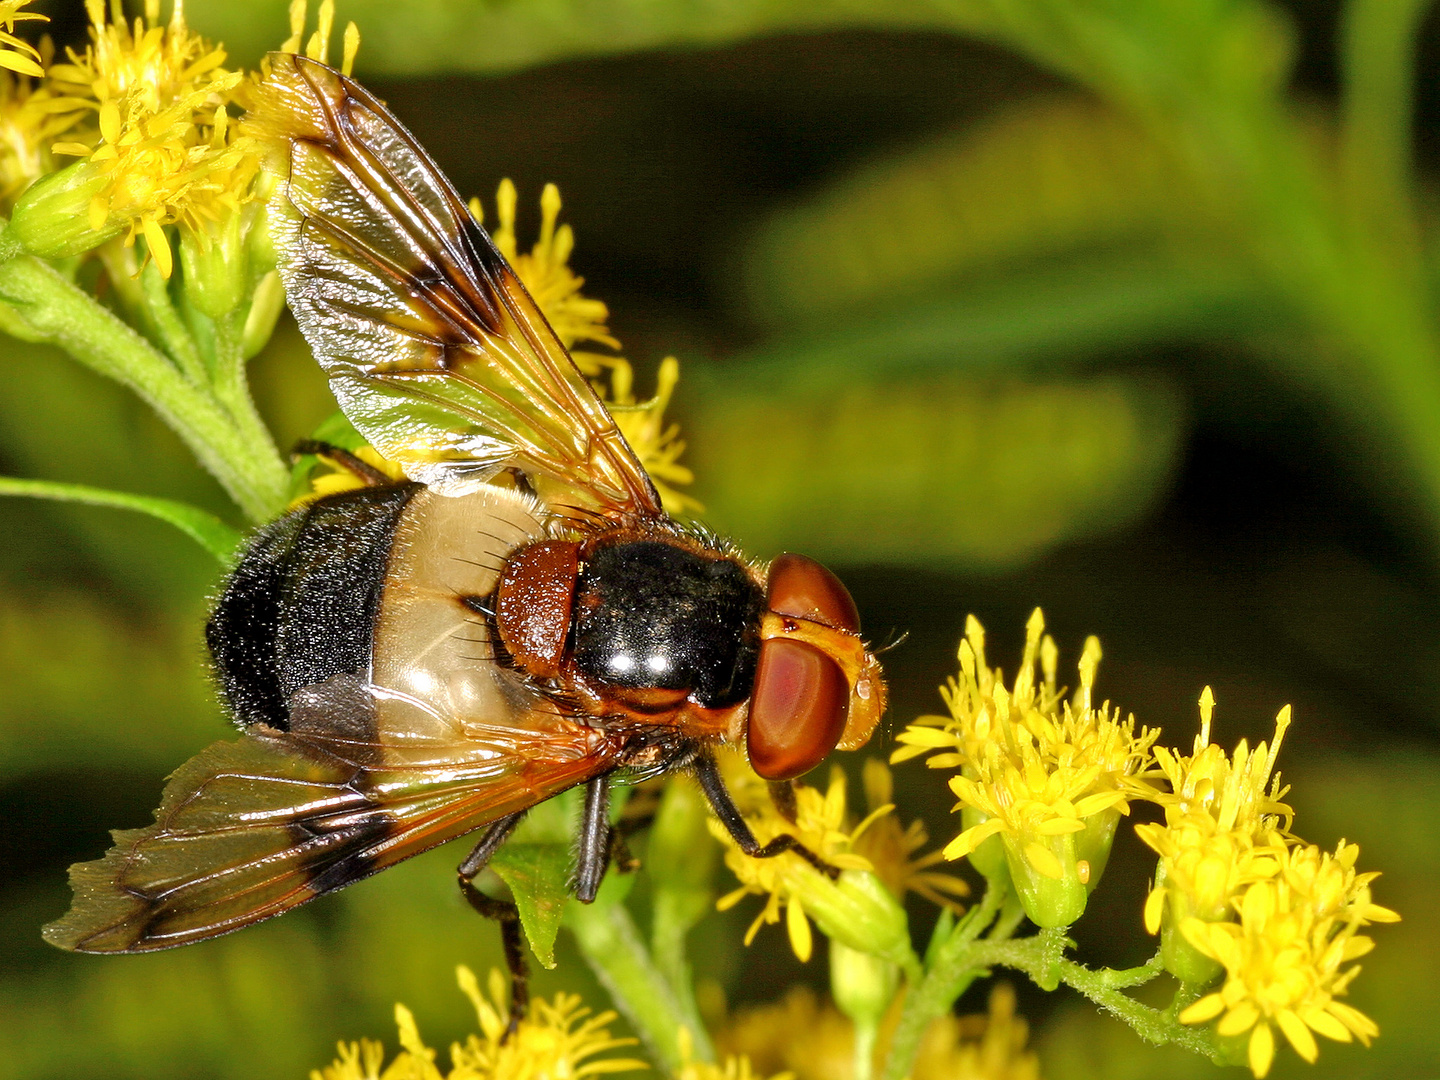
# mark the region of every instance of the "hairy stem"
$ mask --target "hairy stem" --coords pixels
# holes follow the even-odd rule
[[[695,1023],[651,957],[625,905],[618,903],[589,905],[569,904],[565,922],[574,934],[581,951],[605,989],[667,1072],[677,1073],[682,1065],[679,1032],[682,1027],[690,1029],[694,1060],[713,1061],[714,1053],[706,1032],[691,1025]]]
[[[268,438],[258,442],[253,431],[242,431],[206,390],[189,382],[175,365],[117,317],[39,258],[18,254],[0,264],[0,298],[14,307],[36,331],[94,370],[125,385],[147,402],[184,441],[252,521],[266,521],[283,509],[288,483],[288,471]]]

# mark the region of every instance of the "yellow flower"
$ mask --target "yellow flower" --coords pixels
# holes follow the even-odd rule
[[[25,21],[48,21],[48,17],[40,13],[21,11],[34,0],[0,0],[0,58],[0,68],[8,69],[21,75],[39,78],[43,75],[42,54],[36,47],[14,35],[15,23]]]
[[[83,158],[89,167],[83,189],[88,196],[87,225],[100,240],[108,233],[125,232],[127,245],[141,234],[162,275],[169,278],[174,260],[162,227],[178,223],[194,232],[237,212],[249,198],[259,162],[248,140],[237,135],[226,110],[244,76],[224,69],[225,51],[188,30],[178,2],[167,25],[160,25],[158,0],[147,0],[145,16],[128,25],[123,19],[108,21],[102,0],[87,0],[91,43],[83,54],[69,50],[69,63],[53,66],[48,83],[55,94],[54,107],[93,112],[93,122],[85,121],[52,151]]]
[[[694,482],[693,472],[677,461],[685,448],[677,424],[666,424],[664,414],[679,378],[679,363],[671,356],[660,363],[655,397],[638,402],[633,393],[633,368],[624,357],[573,348],[580,342],[595,342],[617,350],[621,345],[608,328],[609,309],[602,301],[581,295],[584,279],[573,273],[568,262],[574,248],[574,235],[570,225],[557,225],[562,203],[557,186],[548,183],[541,194],[541,236],[528,253],[519,251],[515,228],[518,196],[514,184],[508,178],[500,183],[496,197],[498,224],[491,236],[581,371],[596,384],[623,435],[651,477],[667,511],[676,515],[701,510],[700,504],[674,487]],[[473,197],[468,206],[477,223],[483,223],[483,205]]]
[[[1165,822],[1136,825],[1136,834],[1160,856],[1155,883],[1143,909],[1146,927],[1152,935],[1163,930],[1162,949],[1167,970],[1184,981],[1205,984],[1219,972],[1212,961],[1193,955],[1186,939],[1175,932],[1190,917],[1212,922],[1231,918],[1233,900],[1249,885],[1275,876],[1292,839],[1288,832],[1294,812],[1281,801],[1286,792],[1274,767],[1291,714],[1288,706],[1277,715],[1274,740],[1251,751],[1243,739],[1231,757],[1209,740],[1215,699],[1207,686],[1200,699],[1201,731],[1188,758],[1161,746],[1154,753],[1171,791],[1153,796],[1164,809]]]
[[[913,966],[904,912],[873,871],[870,862],[853,851],[858,837],[891,807],[883,807],[852,828],[846,828],[845,776],[836,765],[826,792],[795,783],[795,822],[788,821],[772,803],[764,783],[737,754],[721,755],[726,779],[761,846],[784,834],[793,836],[827,864],[843,872],[835,881],[793,851],[761,860],[744,855],[718,820],[708,821],[713,834],[726,845],[725,861],[742,884],[717,902],[720,910],[727,910],[751,893],[767,897],[765,904],[748,929],[744,942],[750,945],[762,924],[778,922],[783,909],[789,938],[796,957],[807,962],[814,948],[809,919],[813,916],[824,933],[857,951],[889,959],[906,967]]]
[[[681,1068],[675,1075],[675,1080],[764,1080],[754,1070],[748,1057],[734,1054],[727,1055],[720,1064],[693,1061],[693,1038],[688,1028],[680,1028],[679,1043],[682,1060]],[[794,1080],[794,1074],[786,1072],[775,1075],[769,1080]]]
[[[508,1017],[504,980],[498,971],[491,970],[488,999],[481,991],[473,973],[462,964],[457,970],[459,985],[475,1007],[482,1032],[450,1047],[452,1070],[446,1075],[435,1064],[436,1052],[425,1045],[410,1010],[397,1004],[395,1012],[402,1052],[382,1072],[383,1046],[374,1040],[339,1044],[337,1060],[325,1069],[312,1071],[310,1080],[581,1080],[586,1077],[647,1068],[641,1060],[595,1056],[636,1042],[632,1039],[615,1039],[606,1027],[617,1018],[612,1011],[591,1017],[577,996],[559,993],[553,1001],[533,1001],[530,1012],[511,1039],[503,1039]]]
[[[1065,926],[1078,917],[1104,869],[1117,821],[1133,800],[1154,794],[1146,782],[1156,733],[1144,728],[1136,735],[1133,717],[1122,721],[1119,710],[1093,701],[1094,676],[1101,653],[1097,639],[1088,639],[1079,663],[1080,689],[1067,701],[1056,683],[1057,651],[1038,608],[1027,624],[1027,640],[1019,671],[1008,688],[1000,671],[986,666],[983,627],[971,616],[959,653],[961,673],[942,689],[950,717],[922,717],[899,735],[893,763],[929,753],[929,767],[961,769],[949,782],[963,812],[964,830],[944,848],[947,859],[969,855],[987,877],[1009,872],[1030,918],[1043,927]],[[1003,862],[994,846],[982,847],[994,836],[1003,846]]]
[[[786,1069],[799,1080],[849,1080],[854,1074],[854,1027],[834,1005],[822,1004],[808,987],[795,987],[779,1002],[742,1009],[716,1033],[717,1046],[728,1053],[746,1055],[760,1071]],[[1026,1048],[1028,1024],[1015,1014],[1015,993],[1008,984],[1001,983],[991,991],[988,1014],[960,1017],[945,1015],[934,1020],[924,1033],[911,1075],[912,1080],[1039,1080],[1039,1058]],[[899,1010],[892,1009],[876,1047],[876,1064],[884,1059]]]
[[[1217,1034],[1237,1038],[1249,1031],[1248,1056],[1253,1073],[1262,1078],[1272,1066],[1276,1026],[1306,1062],[1315,1062],[1318,1052],[1313,1032],[1345,1043],[1355,1037],[1367,1044],[1379,1029],[1366,1015],[1338,1000],[1360,969],[1346,964],[1370,951],[1374,942],[1356,932],[1371,922],[1394,922],[1399,915],[1371,902],[1369,885],[1376,875],[1353,872],[1359,847],[1341,842],[1333,856],[1313,846],[1290,846],[1279,858],[1274,876],[1246,885],[1235,899],[1238,922],[1208,922],[1192,916],[1180,926],[1191,945],[1223,966],[1226,978],[1220,989],[1198,1000],[1179,1015],[1183,1023],[1201,1023],[1218,1018]]]
[[[930,869],[946,860],[943,851],[937,849],[915,858],[916,853],[928,845],[929,837],[922,821],[916,819],[903,829],[893,809],[893,777],[888,766],[876,759],[867,759],[863,768],[862,781],[872,822],[857,838],[854,846],[855,852],[868,860],[879,877],[896,897],[902,900],[907,892],[913,891],[931,902],[959,914],[964,908],[955,898],[969,896],[969,886],[962,878]],[[892,812],[880,813],[890,807]]]
[[[55,96],[49,87],[23,75],[7,72],[0,73],[0,210],[7,212],[17,196],[42,176],[54,170],[55,164],[51,150],[52,143],[74,123],[75,115],[57,112],[54,107]],[[49,38],[42,42],[42,62],[48,60]]]

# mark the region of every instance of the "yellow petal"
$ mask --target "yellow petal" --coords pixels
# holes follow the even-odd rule
[[[812,953],[813,943],[810,925],[803,908],[798,900],[792,898],[787,906],[787,929],[794,953],[801,962],[808,962]]]
[[[1253,1073],[1258,1078],[1266,1076],[1274,1060],[1274,1038],[1268,1023],[1259,1023],[1255,1028],[1250,1039],[1248,1051],[1249,1063]]]
[[[1328,1038],[1340,1042],[1348,1042],[1352,1041],[1351,1031],[1329,1013],[1322,1009],[1315,1009],[1305,1015],[1305,1021],[1311,1028]]]
[[[1044,876],[1056,880],[1062,879],[1064,875],[1064,868],[1058,857],[1046,847],[1035,843],[1029,843],[1024,846],[1024,854],[1026,862],[1037,872]]]
[[[1187,1024],[1204,1023],[1217,1016],[1224,1010],[1224,999],[1220,993],[1213,993],[1201,998],[1192,1004],[1180,1013],[1178,1019],[1183,1023]]]
[[[1318,1047],[1308,1026],[1290,1009],[1282,1009],[1277,1013],[1275,1018],[1287,1040],[1299,1055],[1308,1063],[1314,1063],[1318,1055]]]
[[[1159,932],[1163,913],[1166,891],[1163,886],[1153,889],[1147,898],[1144,909],[1144,924],[1147,932],[1152,935]]]
[[[1041,822],[1036,828],[1036,832],[1045,836],[1063,835],[1071,833],[1083,831],[1086,827],[1083,821],[1072,817],[1057,817]]]
[[[21,74],[37,78],[43,77],[45,71],[36,61],[25,55],[8,50],[0,52],[0,67],[7,68]]]
[[[162,229],[153,217],[145,217],[142,225],[148,248],[162,277],[168,280],[173,269],[173,258],[171,249]]]
[[[1249,1029],[1260,1019],[1260,1015],[1255,1006],[1247,1002],[1241,1002],[1229,1011],[1219,1022],[1216,1029],[1218,1034],[1227,1037],[1237,1035]],[[1259,1026],[1268,1026],[1263,1023]]]

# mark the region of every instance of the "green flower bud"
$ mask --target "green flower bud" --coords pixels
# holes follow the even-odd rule
[[[1185,918],[1196,917],[1208,922],[1224,921],[1226,908],[1219,913],[1199,911],[1190,895],[1182,889],[1165,889],[1160,925],[1162,962],[1165,970],[1182,982],[1196,986],[1208,986],[1224,971],[1222,965],[1198,950],[1185,937],[1180,928]],[[1166,873],[1166,860],[1162,859],[1158,862],[1155,888],[1164,888]]]
[[[285,295],[278,271],[273,269],[262,276],[256,284],[242,332],[242,355],[247,360],[259,353],[271,337],[279,317],[285,306]]]
[[[202,233],[185,227],[181,231],[179,248],[186,296],[193,307],[213,319],[220,319],[234,312],[245,301],[250,271],[246,247],[242,240],[242,213],[227,214],[220,222],[207,223]]]
[[[89,161],[81,161],[44,177],[28,188],[16,203],[8,231],[29,253],[47,258],[63,258],[90,251],[126,231],[126,221],[109,214],[98,228],[91,226],[91,202],[109,186],[109,178]]]
[[[830,945],[830,966],[832,995],[839,1009],[859,1027],[876,1027],[894,1000],[899,984],[900,968],[891,961],[852,949],[832,938]]]
[[[827,937],[853,950],[888,960],[911,971],[919,964],[910,945],[907,917],[903,908],[872,871],[845,870],[837,881],[809,867],[797,880],[792,892]]]

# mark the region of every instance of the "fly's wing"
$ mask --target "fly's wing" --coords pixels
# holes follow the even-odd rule
[[[301,714],[289,733],[272,730],[212,745],[177,770],[169,780],[153,826],[114,833],[116,846],[101,860],[71,867],[75,902],[69,914],[44,929],[46,940],[65,949],[100,953],[152,951],[214,937],[281,913],[614,768],[614,755],[598,733],[556,714],[536,714],[530,727],[494,729],[460,739],[385,745],[364,726],[324,714],[308,724]]]
[[[654,486],[596,394],[576,367],[521,283],[421,146],[373,96],[334,70],[299,55],[271,54],[271,71],[255,92],[245,129],[271,147],[284,180],[272,201],[272,232],[289,304],[348,418],[382,455],[402,464],[412,479],[443,487],[447,480],[515,465],[546,486],[557,485],[586,509],[651,518],[663,513]]]

